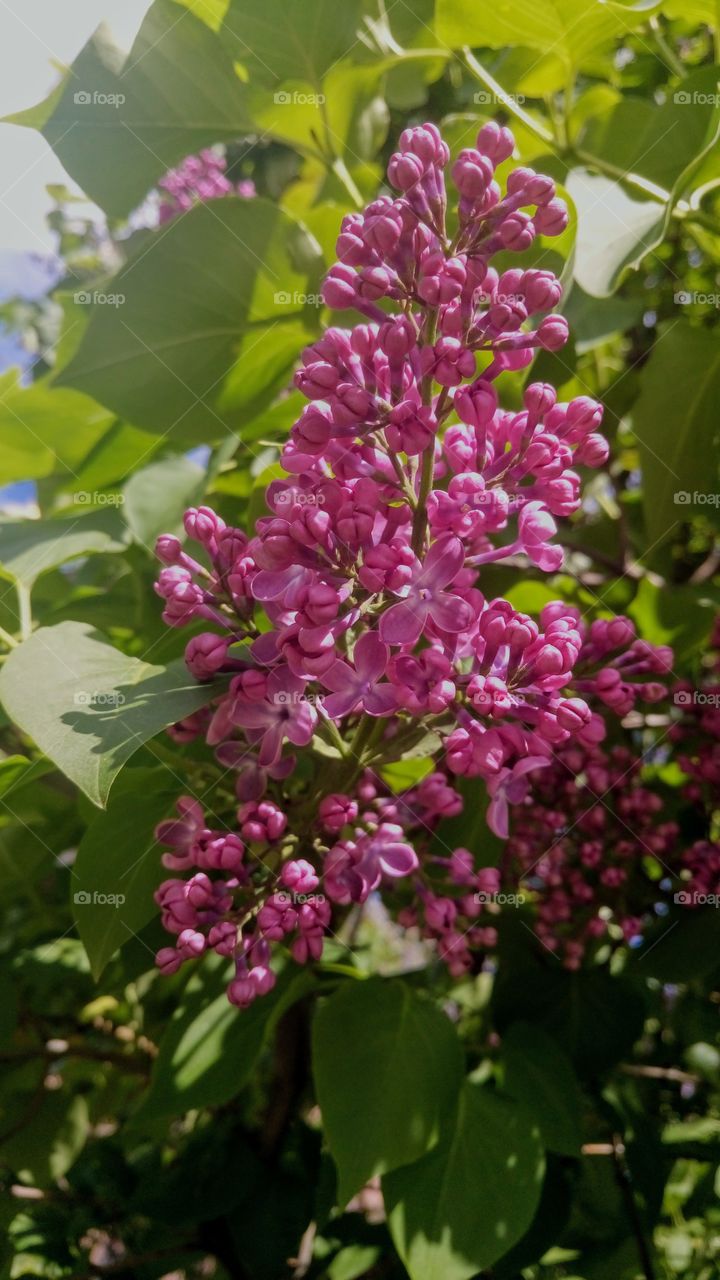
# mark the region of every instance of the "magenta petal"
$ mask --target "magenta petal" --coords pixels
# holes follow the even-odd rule
[[[296,706],[294,717],[285,724],[285,732],[288,739],[295,745],[300,746],[307,745],[314,733],[318,718],[315,708],[311,703],[305,702]]]
[[[428,611],[427,606],[418,602],[410,605],[403,600],[391,606],[380,618],[379,629],[382,640],[388,644],[414,644],[421,634]]]
[[[275,718],[271,709],[265,701],[257,703],[242,702],[238,700],[232,719],[233,724],[248,728],[264,729],[272,724]]]
[[[543,756],[533,756],[520,761],[513,766],[510,777],[505,784],[505,788],[508,799],[511,804],[519,803],[523,799],[526,792],[526,785],[523,779],[529,773],[539,768],[547,767],[551,763],[550,758]]]
[[[332,693],[323,699],[323,712],[332,719],[339,719],[350,713],[359,702],[359,692],[353,687]]]
[[[388,684],[383,684],[365,693],[364,700],[364,709],[367,714],[373,716],[381,716],[389,714],[397,709],[397,696],[393,687]]]
[[[232,697],[227,697],[220,703],[211,720],[206,735],[206,743],[211,746],[219,743],[230,734],[235,722],[234,717],[236,706],[236,700]]]
[[[364,682],[372,682],[380,679],[385,672],[389,656],[387,647],[374,632],[366,632],[356,643],[353,655],[356,669]]]
[[[280,598],[291,584],[291,571],[287,570],[261,570],[254,576],[251,586],[252,596],[259,601],[270,601]]]
[[[460,597],[444,591],[439,591],[429,606],[430,615],[437,626],[442,630],[454,633],[466,630],[472,625],[474,614],[471,606]]]
[[[277,640],[277,634],[274,630],[263,634],[256,640],[252,643],[250,651],[254,660],[263,666],[268,666],[277,659],[278,655]]]
[[[399,877],[407,875],[414,871],[418,865],[418,859],[413,849],[409,845],[399,842],[385,844],[379,856],[379,863],[382,870],[386,875],[393,877]]]
[[[155,839],[160,843],[175,847],[183,847],[192,841],[192,830],[188,823],[179,820],[171,819],[162,822],[155,828]]]
[[[260,764],[266,766],[274,763],[278,758],[281,753],[284,727],[282,723],[277,723],[269,728],[262,738],[259,755],[259,760]]]
[[[509,834],[509,817],[507,797],[504,790],[500,790],[490,803],[487,812],[487,821],[491,831],[501,839],[507,839]]]
[[[419,587],[443,587],[457,575],[464,562],[464,549],[461,540],[453,535],[444,535],[430,546],[421,571],[415,581]]]
[[[354,691],[360,683],[354,670],[343,660],[337,659],[329,669],[320,676],[321,683],[327,688],[338,693]]]
[[[304,692],[305,682],[290,671],[289,667],[284,664],[275,668],[270,674],[268,680],[268,697],[269,701],[275,701],[278,695],[290,693],[300,695]]]

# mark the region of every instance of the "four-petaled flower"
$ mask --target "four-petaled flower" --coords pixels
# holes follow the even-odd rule
[[[462,542],[452,534],[440,538],[432,544],[423,564],[417,559],[411,582],[402,591],[403,598],[382,614],[379,627],[381,639],[388,644],[414,645],[430,620],[442,631],[454,634],[468,629],[474,620],[474,611],[469,602],[445,589],[455,579],[462,568],[465,554]]]

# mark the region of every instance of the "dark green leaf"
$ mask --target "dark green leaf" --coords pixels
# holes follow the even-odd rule
[[[648,536],[653,544],[669,535],[684,520],[703,515],[717,524],[720,499],[720,480],[716,452],[718,433],[717,405],[720,394],[720,349],[715,331],[695,328],[681,322],[672,325],[660,336],[642,373],[640,395],[633,412],[633,428],[639,440],[644,478],[644,507]]]
[[[382,1179],[391,1235],[412,1280],[466,1280],[496,1261],[522,1236],[532,1221],[539,1200],[544,1172],[544,1159],[538,1132],[529,1125],[527,1114],[512,1101],[481,1085],[465,1082],[453,1124],[447,1128],[439,1145],[419,1162],[391,1173]]]
[[[178,1115],[197,1107],[222,1105],[241,1091],[251,1077],[263,1048],[279,1017],[293,1003],[309,993],[315,981],[311,972],[291,965],[281,974],[273,991],[242,1011],[228,1002],[225,987],[233,975],[231,966],[212,954],[190,978],[182,999],[162,1039],[149,1090],[138,1114],[138,1122],[144,1124],[165,1116]]]
[[[166,768],[127,769],[117,782],[106,810],[90,823],[79,845],[71,882],[74,916],[79,934],[88,955],[93,975],[97,981],[114,952],[139,931],[156,912],[152,894],[160,882],[167,877],[153,833],[158,822],[173,815],[174,801],[183,788],[183,780]]]
[[[569,1060],[552,1037],[539,1027],[519,1021],[509,1027],[502,1040],[503,1083],[505,1091],[523,1105],[539,1127],[544,1146],[551,1151],[570,1156],[579,1156],[581,1139],[581,1111],[582,1101],[576,1077]]]
[[[344,1205],[370,1178],[417,1159],[437,1142],[445,1119],[453,1106],[462,1077],[462,1055],[459,1040],[448,1018],[399,980],[387,981],[378,978],[346,984],[320,1008],[315,1021],[313,1043],[314,1077],[329,1146],[339,1171],[339,1205]]]

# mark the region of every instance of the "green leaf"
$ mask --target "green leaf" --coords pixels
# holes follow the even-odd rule
[[[412,1280],[465,1280],[493,1264],[522,1236],[532,1221],[539,1200],[544,1172],[544,1159],[538,1131],[529,1124],[527,1114],[512,1101],[478,1084],[464,1083],[453,1124],[444,1132],[441,1144],[419,1162],[396,1171],[382,1178],[391,1236]]]
[[[27,520],[16,523],[0,524],[0,569],[5,576],[20,582],[29,589],[41,574],[70,560],[90,554],[115,553],[125,550],[126,536],[121,518],[116,511],[105,509],[84,513],[71,518],[51,520]]]
[[[218,691],[217,685],[195,683],[181,661],[158,667],[115,650],[101,634],[84,623],[67,622],[38,630],[10,654],[0,672],[0,698],[9,717],[37,743],[47,756],[97,805],[103,808],[116,775],[137,749],[163,729],[207,704]]]
[[[21,1129],[0,1146],[0,1161],[7,1164],[16,1176],[29,1181],[36,1187],[46,1187],[66,1173],[84,1146],[89,1133],[89,1117],[87,1100],[81,1093],[70,1097],[66,1089],[45,1092],[40,1098],[40,1104]]]
[[[167,877],[153,833],[158,822],[173,815],[173,802],[183,789],[183,780],[167,768],[132,768],[123,773],[114,789],[106,810],[90,823],[79,845],[71,883],[74,918],[95,979],[99,978],[112,955],[150,920],[157,911],[152,895],[159,883]]]
[[[442,1124],[453,1106],[462,1077],[462,1056],[459,1039],[446,1016],[400,981],[375,978],[344,985],[319,1010],[314,1023],[313,1042],[314,1077],[328,1143],[339,1172],[338,1204],[344,1205],[370,1178],[416,1160],[438,1142]]]
[[[566,304],[562,309],[568,321],[577,353],[582,354],[605,342],[639,323],[643,309],[643,299],[605,298],[590,297],[576,282],[570,293]]]
[[[578,230],[574,270],[576,279],[586,293],[594,297],[606,297],[614,292],[624,271],[637,265],[662,239],[666,209],[665,205],[653,200],[638,201],[628,196],[620,184],[603,175],[593,174],[584,169],[574,169],[569,176],[567,186],[577,208]]]
[[[175,0],[175,3],[179,4],[190,11],[215,31],[219,31],[222,25],[228,5],[229,0]]]
[[[179,1115],[196,1107],[221,1106],[240,1092],[250,1079],[263,1049],[279,1018],[293,1003],[309,993],[315,980],[311,971],[289,965],[279,977],[276,986],[270,994],[255,1001],[248,1009],[240,1011],[228,1002],[225,987],[233,975],[232,966],[211,954],[192,975],[185,989],[181,1003],[175,1012],[161,1041],[149,1091],[136,1118],[141,1123],[172,1115]]]
[[[438,0],[436,11],[438,38],[451,47],[474,46],[502,49],[517,45],[528,46],[559,59],[568,68],[575,68],[619,37],[645,22],[648,16],[648,5],[606,2],[600,5],[596,0],[497,0],[490,6],[478,4],[477,0]]]
[[[545,1148],[563,1155],[579,1157],[581,1140],[581,1115],[582,1101],[576,1077],[569,1060],[552,1037],[539,1027],[518,1021],[510,1027],[503,1037],[501,1051],[504,1091],[525,1107],[537,1123]]]
[[[718,69],[714,66],[706,66],[697,69],[685,78],[677,90],[671,91],[663,104],[640,98],[634,93],[604,113],[594,113],[576,142],[583,151],[610,163],[617,169],[628,174],[636,174],[670,191],[693,157],[699,155],[712,135],[718,117],[717,94]]]
[[[106,287],[125,296],[122,307],[93,306],[89,326],[75,355],[59,375],[59,382],[85,391],[137,425],[160,430],[189,443],[219,439],[248,416],[250,407],[260,409],[288,379],[290,368],[309,336],[302,326],[310,275],[320,267],[319,247],[300,224],[269,201],[228,198],[195,207],[136,247],[119,276]]]
[[[714,331],[691,327],[681,322],[673,325],[660,335],[642,372],[640,395],[633,410],[632,423],[639,442],[644,480],[644,508],[648,537],[653,544],[670,534],[681,521],[702,515],[717,524],[720,488],[716,449],[718,434],[717,404],[720,393],[720,351]]]
[[[186,456],[179,456],[160,460],[134,473],[124,488],[124,516],[135,539],[147,548],[151,548],[157,536],[162,532],[179,533],[183,526],[183,513],[187,507],[195,504],[204,492],[206,477],[205,470]]]
[[[626,611],[637,624],[639,634],[649,643],[671,646],[675,655],[675,666],[677,670],[686,662],[691,661],[698,652],[710,647],[708,641],[720,603],[720,593],[713,587],[702,588],[695,585],[674,585],[671,592],[645,576],[638,585],[636,596]]]
[[[126,60],[101,26],[77,57],[61,86],[40,106],[8,118],[13,123],[40,128],[63,166],[88,196],[112,216],[125,217],[143,200],[160,175],[186,156],[214,143],[235,138],[251,125],[245,109],[246,88],[238,78],[232,61],[238,56],[232,46],[227,47],[205,23],[170,0],[154,0]]]
[[[117,486],[141,464],[148,464],[156,450],[163,446],[162,438],[115,420],[92,448],[79,466],[73,487],[76,498],[79,493],[88,494],[93,497],[101,490],[110,486]]]
[[[37,776],[36,764],[23,755],[9,755],[0,762],[0,799],[11,792],[24,778],[30,772],[34,771],[33,776]]]
[[[0,377],[0,438],[3,442],[0,457],[0,483],[39,478],[58,472],[73,476],[83,457],[108,428],[112,418],[107,411],[87,397],[73,390],[54,388],[42,379],[25,388],[20,384],[17,370],[10,370]]]
[[[550,966],[530,953],[514,955],[505,951],[506,940],[501,937],[501,961],[493,997],[496,1020],[501,1034],[516,1021],[521,1020],[540,1026],[554,1037],[571,1060],[581,1076],[600,1074],[629,1052],[642,1031],[645,1009],[642,997],[633,983],[621,977],[612,977],[603,970],[582,970],[570,973],[555,962]],[[527,930],[522,930],[524,947]],[[511,921],[512,929],[520,927]]]
[[[223,28],[234,57],[247,68],[252,81],[271,85],[288,80],[304,81],[317,88],[325,75],[354,46],[362,7],[359,0],[344,0],[340,6],[335,0],[230,0]]]
[[[353,65],[349,59],[340,61],[329,70],[322,82],[322,93],[313,93],[313,82],[293,79],[285,81],[285,90],[271,94],[262,89],[254,89],[250,96],[249,107],[258,128],[278,139],[317,153],[319,137],[327,137],[333,154],[342,157],[350,167],[360,160],[373,159],[386,137],[389,117],[381,91],[383,76],[399,62],[397,56],[367,65]]]

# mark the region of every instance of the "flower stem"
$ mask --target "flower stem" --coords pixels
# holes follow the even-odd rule
[[[19,626],[21,639],[25,640],[29,638],[32,632],[32,616],[30,590],[24,583],[17,581],[16,585],[19,611]]]

